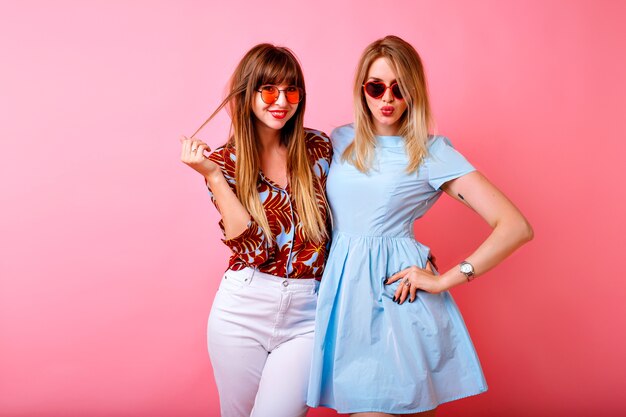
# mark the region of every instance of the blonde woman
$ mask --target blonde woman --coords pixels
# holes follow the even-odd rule
[[[224,242],[232,251],[228,269],[222,279],[211,310],[208,326],[208,347],[220,398],[221,416],[226,417],[303,417],[308,409],[305,403],[312,348],[317,291],[326,258],[328,238],[328,213],[324,191],[332,150],[329,140],[324,134],[302,127],[306,100],[303,75],[298,61],[289,49],[262,43],[251,49],[242,59],[231,78],[230,92],[215,112],[199,130],[224,106],[228,106],[232,120],[232,135],[227,143],[207,156],[209,145],[192,137],[182,139],[182,161],[203,176],[210,190],[212,199],[220,213]]]
[[[420,58],[412,46],[398,37],[388,36],[369,45],[361,56],[354,85],[355,122],[334,130],[331,136],[334,154],[328,180],[327,193],[334,220],[331,247],[319,294],[312,370],[308,393],[308,405],[324,406],[358,416],[433,415],[438,404],[485,392],[487,387],[479,361],[460,313],[447,290],[470,281],[490,270],[533,236],[531,227],[516,207],[457,151],[446,137],[429,135],[431,116],[424,72]],[[470,254],[455,267],[437,276],[427,264],[429,248],[414,238],[413,223],[431,207],[443,192],[475,211],[493,228],[491,234]],[[441,232],[452,236],[464,234],[464,230],[452,230],[441,224]]]

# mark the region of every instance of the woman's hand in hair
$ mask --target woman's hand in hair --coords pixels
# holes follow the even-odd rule
[[[203,153],[212,151],[206,143],[196,139],[190,139],[184,136],[180,140],[182,145],[181,156],[181,161],[202,175],[207,179],[214,174],[221,173],[219,166],[214,162],[208,159],[208,157]]]

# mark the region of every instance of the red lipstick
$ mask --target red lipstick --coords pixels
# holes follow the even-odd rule
[[[381,108],[381,113],[384,115],[382,116],[391,117],[394,112],[395,108],[392,106],[385,106]]]
[[[284,119],[286,116],[288,112],[285,110],[271,110],[269,111],[272,116],[277,119]]]

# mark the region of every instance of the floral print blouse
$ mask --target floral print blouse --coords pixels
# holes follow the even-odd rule
[[[232,270],[240,270],[246,267],[254,268],[262,272],[285,278],[321,278],[328,250],[328,240],[317,243],[305,239],[297,208],[294,204],[289,186],[282,188],[259,172],[257,188],[274,238],[269,241],[258,224],[251,218],[246,230],[236,237],[222,240],[233,252],[228,268]],[[332,147],[329,137],[322,132],[305,128],[305,137],[308,154],[315,175],[319,180],[314,184],[318,193],[324,195],[326,186],[326,181],[332,156]],[[236,193],[235,173],[236,151],[233,145],[228,144],[216,149],[208,158],[218,164],[232,190]],[[324,205],[322,214],[329,225],[329,215]],[[223,222],[220,220],[220,229],[224,232]],[[211,193],[212,202],[216,203]],[[330,237],[330,224],[328,230]]]

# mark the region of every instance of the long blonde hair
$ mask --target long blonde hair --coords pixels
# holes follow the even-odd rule
[[[273,236],[257,188],[260,169],[259,143],[256,137],[252,107],[256,92],[262,84],[289,84],[305,89],[303,73],[298,61],[292,51],[287,48],[264,43],[255,46],[242,58],[231,77],[227,96],[213,113],[194,134],[204,127],[217,113],[227,105],[231,119],[231,135],[227,145],[234,145],[236,150],[236,161],[235,176],[237,197],[262,229],[270,240]],[[320,243],[327,235],[326,222],[323,213],[327,204],[324,192],[317,192],[313,182],[318,181],[314,173],[308,157],[305,141],[304,122],[304,114],[306,103],[306,94],[294,114],[281,130],[280,142],[287,147],[287,168],[293,197],[302,225],[305,238]]]
[[[376,141],[372,115],[368,107],[362,86],[367,80],[369,70],[373,62],[379,58],[385,58],[397,76],[397,81],[407,105],[407,109],[399,120],[400,124],[399,135],[404,137],[406,150],[408,157],[407,173],[416,171],[427,153],[427,142],[429,131],[432,125],[432,116],[430,107],[424,70],[420,56],[410,44],[398,37],[390,35],[376,41],[367,46],[360,58],[355,77],[353,90],[355,139],[345,150],[342,155],[342,159],[349,162],[362,172],[368,172],[372,164]]]

